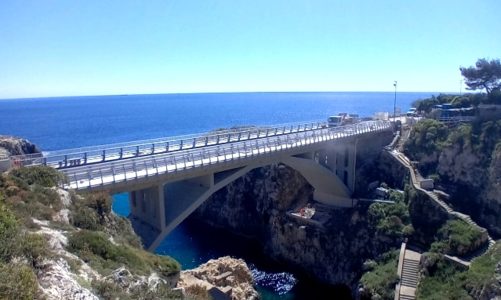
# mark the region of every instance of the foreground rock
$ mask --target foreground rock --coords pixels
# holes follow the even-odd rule
[[[259,298],[257,291],[253,287],[253,279],[250,271],[246,264],[243,260],[232,258],[227,256],[211,260],[195,269],[182,271],[178,284],[178,288],[183,288],[186,294],[203,299],[210,297],[214,299],[250,300]]]

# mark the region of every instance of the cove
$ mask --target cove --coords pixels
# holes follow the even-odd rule
[[[224,256],[229,256],[242,259],[247,263],[253,275],[256,288],[263,300],[291,300],[324,299],[351,299],[351,292],[348,287],[323,285],[302,274],[268,258],[261,248],[257,241],[238,236],[223,229],[211,227],[193,218],[188,218],[175,228],[158,247],[155,253],[170,256],[179,262],[184,270],[194,268],[212,259]],[[129,202],[127,193],[113,195],[113,212],[123,216],[129,216]]]

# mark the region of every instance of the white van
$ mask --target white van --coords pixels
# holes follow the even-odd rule
[[[328,126],[330,127],[334,127],[341,126],[343,122],[344,117],[342,116],[330,116],[328,119]]]

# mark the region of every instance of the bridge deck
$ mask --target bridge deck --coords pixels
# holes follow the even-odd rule
[[[380,122],[366,122],[339,128],[324,128],[284,134],[276,134],[266,137],[242,140],[233,142],[227,141],[225,143],[200,147],[193,147],[176,151],[123,160],[107,161],[96,164],[62,169],[69,179],[68,187],[76,189],[86,189],[105,186],[121,182],[170,173],[177,173],[192,169],[207,167],[225,162],[238,160],[244,158],[256,157],[289,149],[302,147],[316,143],[377,131],[386,130],[390,127],[390,123]]]
[[[98,187],[102,188],[117,183],[158,175],[181,172],[241,159],[260,156],[290,149],[295,149],[316,143],[328,141],[361,134],[390,129],[391,123],[384,121],[367,121],[340,127],[327,127],[324,122],[316,122],[297,124],[289,124],[270,127],[250,127],[219,131],[187,136],[91,147],[58,151],[43,155],[33,155],[12,157],[16,164],[28,165],[47,165],[61,170],[67,176],[69,181],[65,187],[76,189],[90,189]]]

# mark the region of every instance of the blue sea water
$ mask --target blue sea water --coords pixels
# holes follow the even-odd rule
[[[0,135],[12,135],[26,138],[35,143],[44,151],[72,148],[202,132],[218,128],[240,125],[264,125],[316,120],[325,120],[328,116],[342,112],[357,113],[361,116],[371,116],[376,112],[393,111],[394,93],[346,92],[326,92],[316,93],[306,92],[302,93],[237,93],[136,95],[106,96],[66,97],[0,100]],[[253,242],[242,240],[224,231],[206,228],[186,221],[173,231],[160,246],[157,252],[172,256],[182,263],[183,268],[193,268],[211,258],[227,255],[244,258],[250,265],[263,299],[306,299],[317,292],[339,293],[295,275],[285,266],[281,266],[269,261]],[[405,112],[415,100],[429,97],[435,93],[397,93],[397,107]],[[123,215],[128,215],[128,204],[127,195],[115,195],[114,210]]]

